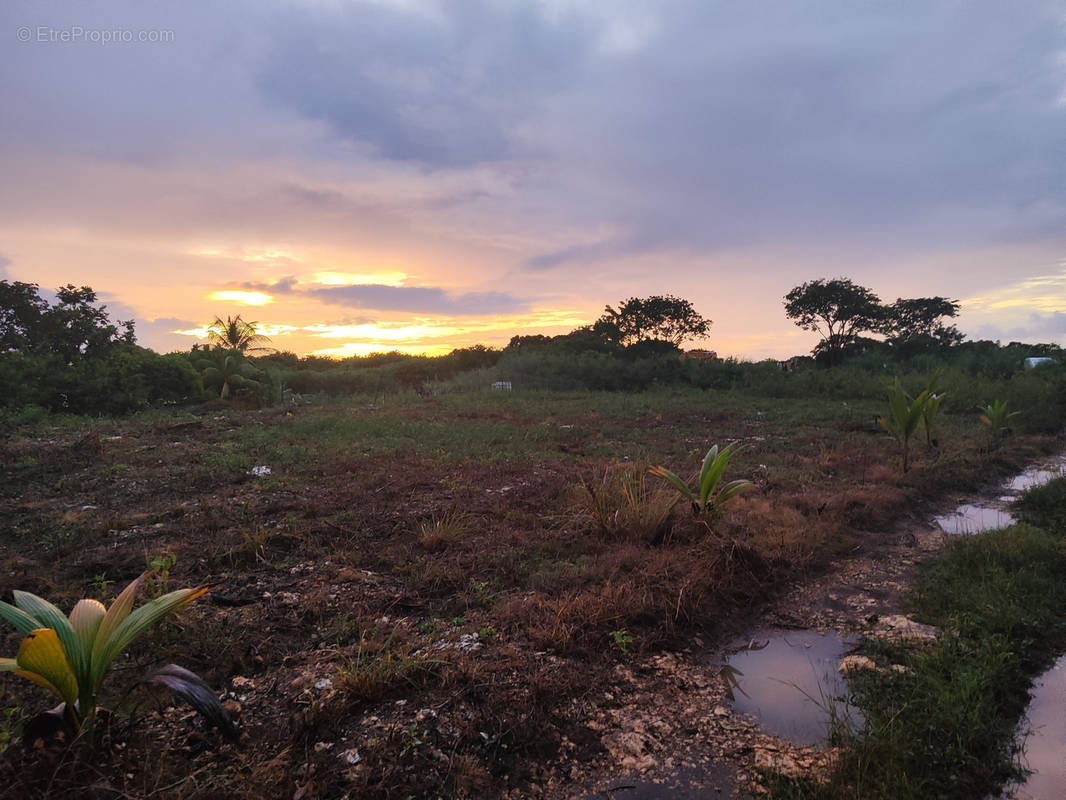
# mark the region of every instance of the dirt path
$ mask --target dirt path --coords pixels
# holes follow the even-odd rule
[[[692,649],[662,654],[616,668],[609,685],[572,711],[572,721],[600,740],[606,753],[594,762],[568,762],[565,757],[544,766],[539,784],[513,792],[508,797],[539,797],[549,799],[602,797],[629,800],[748,798],[766,793],[758,779],[758,770],[770,769],[793,776],[815,776],[831,767],[835,751],[800,747],[761,731],[754,720],[734,710],[717,670],[722,666],[721,653],[696,640]],[[769,628],[791,628],[854,634],[868,634],[885,618],[899,613],[902,593],[912,579],[917,564],[939,550],[947,536],[927,520],[916,515],[904,521],[893,535],[870,534],[862,548],[834,563],[819,578],[796,585],[762,609],[746,627],[750,635]]]

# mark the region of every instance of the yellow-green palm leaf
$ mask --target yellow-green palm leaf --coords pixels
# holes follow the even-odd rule
[[[17,666],[15,673],[32,681],[54,693],[66,702],[68,706],[73,706],[78,698],[78,682],[69,662],[63,646],[55,630],[48,628],[39,628],[32,631],[23,640],[16,658]]]
[[[94,682],[99,682],[113,660],[145,631],[169,613],[207,593],[210,587],[202,587],[177,590],[149,602],[132,612],[112,631],[104,631],[105,618],[98,631],[92,658],[92,678]]]

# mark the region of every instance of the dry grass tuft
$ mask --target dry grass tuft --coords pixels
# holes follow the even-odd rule
[[[669,540],[673,528],[671,513],[677,502],[677,493],[657,483],[648,483],[647,464],[616,464],[608,467],[597,483],[586,481],[576,493],[575,508],[579,523],[606,539],[661,544]]]
[[[453,543],[462,539],[468,531],[468,519],[466,514],[452,508],[439,515],[434,514],[431,518],[420,523],[418,530],[418,543],[425,550],[432,553],[444,551]]]

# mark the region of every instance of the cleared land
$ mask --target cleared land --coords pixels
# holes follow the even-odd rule
[[[580,796],[589,772],[616,758],[601,718],[613,708],[628,713],[642,702],[640,691],[603,694],[625,671],[667,652],[682,673],[697,651],[747,627],[798,586],[823,580],[864,556],[876,560],[907,518],[920,517],[955,492],[980,490],[1057,446],[1052,437],[1014,437],[992,452],[973,411],[944,414],[937,449],[917,444],[914,469],[901,475],[898,450],[874,421],[883,401],[774,399],[731,392],[665,390],[638,394],[490,393],[376,398],[261,412],[220,408],[138,416],[114,422],[48,424],[11,429],[2,443],[0,588],[31,590],[67,609],[82,595],[106,598],[154,562],[168,571],[155,577],[157,590],[212,583],[213,592],[140,641],[111,677],[105,704],[114,709],[95,746],[7,748],[1,781],[8,796],[237,797]],[[695,522],[661,481],[639,478],[654,463],[691,475],[710,444],[743,442],[726,478],[750,477],[760,490],[737,499],[710,525]],[[188,666],[229,697],[244,736],[230,744],[164,697],[134,685],[148,668],[171,661]],[[9,676],[1,683],[8,731],[51,701],[28,683]],[[721,688],[692,686],[713,701]],[[669,707],[643,711],[669,718]]]

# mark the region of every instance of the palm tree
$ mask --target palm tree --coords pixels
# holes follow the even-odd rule
[[[256,331],[257,322],[246,322],[238,314],[235,318],[227,316],[225,320],[218,316],[208,328],[208,340],[214,346],[244,354],[255,352],[265,352],[273,349],[263,345],[271,340],[267,337],[260,334]]]
[[[216,349],[208,352],[209,357],[198,361],[205,384],[220,386],[220,399],[228,399],[235,390],[244,390],[258,392],[262,384],[263,371],[248,360],[237,350],[224,351]]]
[[[209,359],[202,361],[202,370],[205,381],[220,384],[220,398],[227,399],[235,388],[258,392],[264,372],[245,358],[247,354],[259,352],[273,352],[273,348],[264,346],[270,339],[256,332],[257,322],[246,322],[238,315],[224,320],[218,316],[208,328],[208,340],[215,349],[214,363]],[[219,360],[219,351],[225,352]]]

